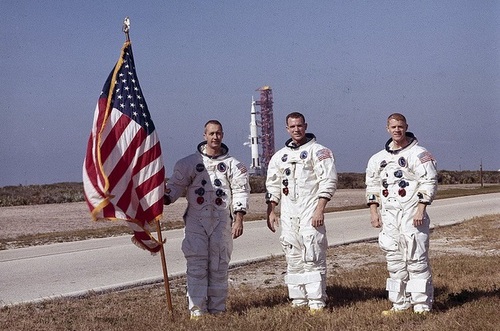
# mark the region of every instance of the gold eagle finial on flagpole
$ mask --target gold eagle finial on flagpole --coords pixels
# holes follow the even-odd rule
[[[126,34],[126,41],[130,41],[129,35],[130,25],[130,20],[128,16],[124,18],[122,31]]]

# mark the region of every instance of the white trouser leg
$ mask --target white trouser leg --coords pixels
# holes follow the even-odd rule
[[[431,310],[433,301],[433,293],[432,276],[428,256],[428,234],[424,232],[418,232],[405,236],[408,243],[408,264],[407,268],[409,273],[409,282],[408,280],[406,291],[411,294],[411,302],[413,305],[415,311],[427,311]]]
[[[409,296],[406,292],[406,283],[409,279],[405,258],[404,249],[400,241],[400,235],[399,231],[395,225],[389,222],[384,220],[384,227],[379,236],[379,245],[386,255],[387,269],[389,273],[389,277],[386,282],[386,289],[388,292],[388,299],[393,303],[393,307],[398,310],[408,309],[411,305]]]
[[[307,304],[316,308],[325,306],[326,294],[326,250],[328,246],[324,226],[317,229],[312,227],[309,223],[304,220],[299,226],[300,219],[297,217],[289,217],[283,214],[282,223],[282,234],[280,238],[287,261],[287,276],[285,279],[289,292],[289,297],[293,300],[292,304],[298,306]]]
[[[231,234],[231,229],[229,220],[226,222],[220,222],[212,233],[209,239],[209,249],[210,253],[208,271],[208,301],[207,306],[209,313],[218,313],[226,310],[226,301],[228,293],[228,271],[233,245]]]
[[[188,309],[198,308],[203,312],[207,312],[207,301],[208,275],[207,271],[208,267],[208,243],[204,236],[196,233],[188,233],[185,237],[182,243],[182,249],[186,258],[187,268],[186,274],[187,284]]]

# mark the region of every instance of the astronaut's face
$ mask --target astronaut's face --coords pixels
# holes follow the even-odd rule
[[[221,147],[223,136],[223,132],[221,126],[217,124],[212,124],[210,123],[206,126],[204,134],[204,138],[207,142],[207,148],[218,151]]]
[[[306,135],[307,123],[304,122],[302,118],[297,118],[289,117],[287,123],[287,130],[294,143],[298,145],[300,145],[304,143],[306,139],[305,137]]]
[[[390,119],[388,122],[387,129],[394,143],[395,143],[400,146],[405,146],[407,138],[406,139],[406,134],[408,126],[404,121],[394,119]]]

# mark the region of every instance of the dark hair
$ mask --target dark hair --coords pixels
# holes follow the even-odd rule
[[[286,117],[286,121],[285,119],[287,126],[288,124],[288,119],[291,118],[300,118],[302,119],[304,123],[306,123],[304,115],[298,112],[291,112],[293,113],[289,113]]]
[[[210,124],[219,125],[221,129],[221,131],[223,131],[223,127],[221,123],[220,122],[220,121],[212,119],[213,120],[210,120],[206,122],[204,127],[206,128],[208,124],[209,125]]]

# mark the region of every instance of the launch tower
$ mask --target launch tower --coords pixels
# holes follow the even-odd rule
[[[259,105],[261,108],[260,115],[261,113],[261,140],[260,140],[262,147],[262,160],[261,165],[265,173],[266,172],[272,155],[275,153],[274,134],[273,107],[273,99],[272,90],[270,86],[264,86],[256,90],[260,92],[260,100],[256,101],[256,105]]]

